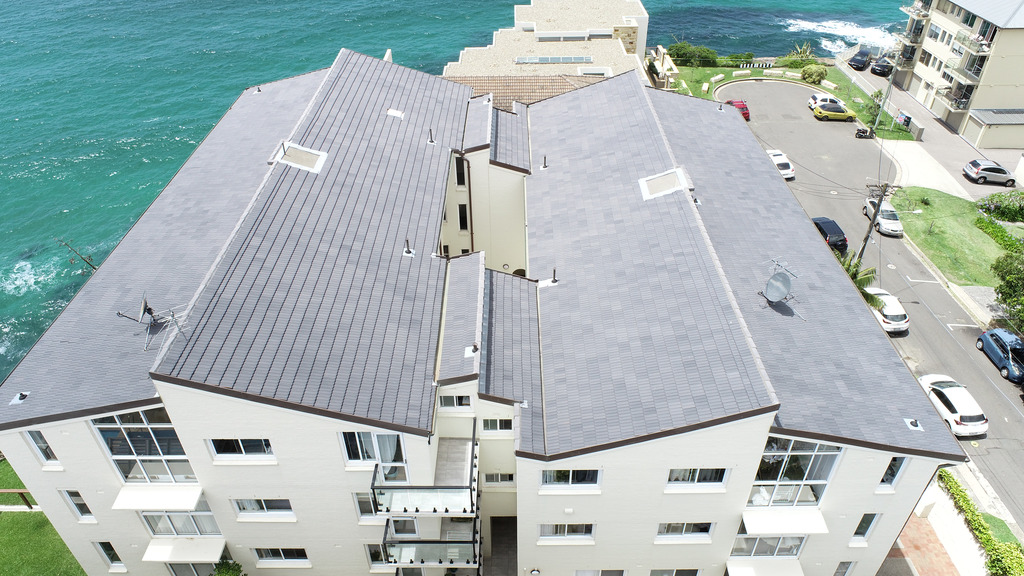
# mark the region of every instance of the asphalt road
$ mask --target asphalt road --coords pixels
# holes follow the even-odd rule
[[[864,254],[865,265],[878,268],[876,283],[901,299],[912,322],[909,334],[892,336],[890,341],[915,376],[931,373],[946,373],[968,388],[989,417],[989,431],[986,437],[961,440],[961,444],[1018,522],[1024,522],[1024,492],[1018,489],[1020,478],[1024,477],[1024,396],[1018,388],[1000,377],[996,368],[973,346],[981,330],[903,240],[872,233]],[[859,123],[816,121],[806,104],[812,90],[800,84],[766,81],[728,83],[716,95],[718,100],[746,99],[751,113],[750,128],[765,149],[779,149],[786,153],[796,168],[796,178],[788,184],[809,217],[829,216],[845,230],[851,251],[859,251],[870,222],[861,212],[868,190],[865,185],[896,181],[898,168],[882,151],[877,141],[853,138]]]

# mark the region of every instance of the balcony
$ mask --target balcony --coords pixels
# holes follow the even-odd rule
[[[917,60],[915,56],[905,57],[902,56],[895,59],[895,64],[898,69],[912,69],[915,65]]]
[[[904,45],[917,45],[921,43],[923,39],[924,33],[924,29],[916,29],[911,32],[903,31],[895,33],[895,35]]]
[[[434,515],[473,518],[476,514],[476,495],[478,488],[478,459],[474,425],[473,438],[442,438],[438,440],[437,458],[433,486],[413,486],[389,484],[385,483],[380,466],[375,467],[371,485],[372,500],[375,513],[389,516],[397,514],[404,516]]]
[[[939,99],[949,108],[956,111],[961,111],[969,109],[971,97],[960,92],[954,93],[948,92],[938,94]]]
[[[990,43],[982,38],[980,35],[972,34],[973,30],[960,30],[955,37],[955,41],[963,46],[968,51],[977,54],[987,54],[990,50]]]
[[[448,567],[478,567],[481,560],[479,545],[479,518],[444,518],[436,531],[432,531],[433,539],[428,539],[422,535],[415,537],[401,537],[394,534],[393,526],[389,518],[385,527],[385,535],[382,545],[387,563],[398,566],[425,567],[439,566]]]
[[[901,6],[900,10],[912,17],[920,19],[924,19],[930,17],[931,2],[920,2],[920,1],[908,6]]]
[[[952,58],[947,61],[944,67],[944,71],[949,73],[959,80],[963,84],[977,84],[980,80],[980,76],[983,70],[983,62],[979,63],[970,59],[966,62],[959,58]]]

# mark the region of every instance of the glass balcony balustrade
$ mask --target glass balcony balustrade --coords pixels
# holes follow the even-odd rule
[[[923,39],[924,31],[923,29],[915,29],[911,31],[901,31],[894,34],[906,45],[916,45],[921,43]]]
[[[983,70],[984,58],[977,59],[973,58],[952,58],[947,61],[944,67],[944,71],[948,72],[960,81],[961,84],[977,84],[980,80],[980,76]]]
[[[970,95],[964,95],[961,93],[955,93],[947,92],[938,94],[939,98],[945,105],[953,110],[966,110],[969,108],[971,99]]]
[[[385,527],[385,536],[382,545],[388,563],[399,566],[420,567],[440,566],[451,567],[477,567],[480,561],[479,536],[479,517],[466,522],[445,522],[438,533],[434,534],[438,538],[428,539],[422,536],[401,536],[394,534],[390,518]]]
[[[987,53],[990,49],[990,43],[982,38],[971,30],[960,30],[955,37],[955,41],[964,47],[968,51],[977,54],[982,54]]]
[[[931,2],[919,2],[921,1],[905,6],[901,6],[900,10],[912,17],[922,19],[930,17]]]

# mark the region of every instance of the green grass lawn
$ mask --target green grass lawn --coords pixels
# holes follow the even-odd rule
[[[870,101],[869,95],[855,85],[844,73],[833,66],[828,66],[827,80],[836,84],[838,88],[830,91],[819,85],[807,85],[822,92],[831,92],[846,102],[859,116],[863,118],[866,103]],[[685,81],[691,95],[707,99],[713,99],[713,87],[706,93],[702,93],[701,88],[704,83],[709,83],[711,78],[719,74],[725,75],[725,79],[715,85],[716,87],[732,81],[732,73],[741,69],[724,67],[702,68],[683,67],[679,69],[679,78]],[[893,118],[886,112],[882,110],[876,133],[881,139],[914,140],[913,135],[903,126],[897,125],[890,129]],[[748,69],[751,73],[749,78],[764,78],[763,74],[766,69],[754,68]],[[799,69],[790,69],[789,72],[799,72]],[[802,80],[787,79],[796,82],[803,82]]]
[[[1016,538],[1005,522],[1001,519],[986,513],[981,513],[982,516],[991,528],[992,535],[998,540],[1002,542],[1015,543],[1019,541]]]
[[[922,210],[921,214],[904,213],[900,215],[906,234],[944,274],[952,282],[962,285],[976,285],[994,287],[999,284],[999,280],[991,270],[991,263],[1006,252],[988,236],[973,224],[978,214],[974,203],[933,189],[914,187],[908,187],[899,191],[890,200],[898,211]]]
[[[18,511],[0,512],[0,572],[5,576],[85,576],[84,572],[48,520],[42,512]],[[4,459],[0,464],[0,488],[24,489],[24,485],[17,476],[8,462]],[[15,494],[0,494],[0,504],[23,505],[21,499]]]

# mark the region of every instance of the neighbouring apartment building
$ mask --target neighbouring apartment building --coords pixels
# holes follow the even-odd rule
[[[1024,64],[1024,1],[997,2],[990,0],[920,0],[901,9],[910,16],[905,30],[897,34],[899,41],[895,82],[975,146],[987,148],[1024,148],[1024,85],[1019,71]]]
[[[938,468],[966,458],[740,116],[712,102],[649,88],[635,70],[508,112],[458,83],[342,49],[331,68],[245,90],[147,211],[0,388],[0,448],[88,574],[207,576],[219,558],[233,558],[252,576],[302,573],[419,576],[873,576]],[[790,293],[766,296],[766,282],[777,273],[791,277]]]

